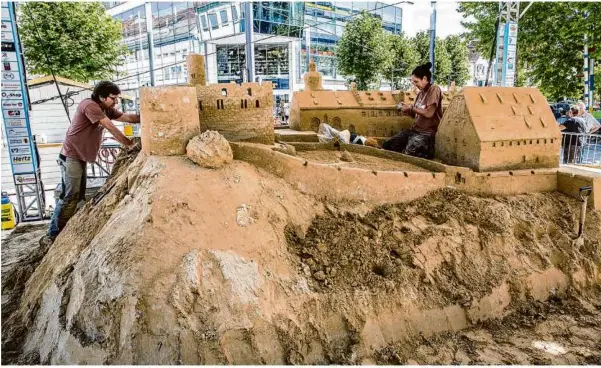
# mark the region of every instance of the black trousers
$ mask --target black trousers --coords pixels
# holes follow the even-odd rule
[[[408,131],[403,131],[392,137],[383,143],[382,147],[386,150],[393,151],[413,156],[430,159],[434,158],[434,149],[435,137],[433,136],[420,133],[414,130],[406,130]]]

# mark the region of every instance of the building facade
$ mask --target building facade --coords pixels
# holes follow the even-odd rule
[[[199,53],[205,55],[208,83],[247,82],[245,11],[247,3],[221,2],[158,2],[128,1],[124,2],[103,2],[110,15],[122,22],[124,41],[130,51],[119,70],[118,83],[126,93],[135,94],[140,86],[182,84],[186,82],[186,54]],[[335,54],[337,45],[346,24],[364,10],[382,19],[384,30],[399,34],[402,30],[402,9],[398,6],[376,2],[252,2],[253,28],[254,76],[256,81],[271,81],[274,85],[273,93],[276,105],[281,101],[289,102],[293,92],[303,88],[302,76],[307,69],[309,59],[313,59],[324,76],[324,89],[346,89],[344,77],[338,73]],[[152,62],[149,50],[149,39],[152,39]],[[151,62],[154,73],[150,76]]]

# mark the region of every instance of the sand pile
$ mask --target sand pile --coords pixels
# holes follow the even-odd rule
[[[136,157],[130,156],[102,190],[106,195],[86,205],[67,225],[28,280],[12,317],[13,329],[3,332],[3,341],[11,341],[21,349],[10,362],[68,364],[308,364],[393,362],[395,354],[404,362],[409,359],[402,348],[421,340],[459,331],[518,312],[525,306],[552,298],[598,298],[601,279],[600,221],[598,213],[588,214],[584,242],[578,248],[570,238],[579,203],[556,193],[504,198],[480,198],[446,190],[406,204],[378,207],[365,203],[324,203],[298,192],[286,182],[240,160],[216,170],[202,168],[183,157],[149,157],[141,153]],[[18,331],[27,331],[20,340],[14,334]]]

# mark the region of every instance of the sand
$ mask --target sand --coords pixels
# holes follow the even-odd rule
[[[3,305],[2,363],[39,364],[251,364],[502,363],[590,364],[599,362],[601,255],[601,218],[597,212],[588,213],[584,240],[576,243],[571,238],[580,203],[555,192],[508,197],[479,197],[445,189],[409,203],[381,206],[365,203],[322,201],[301,193],[283,180],[247,163],[238,161],[216,170],[202,168],[183,157],[149,157],[141,153],[123,160],[103,190],[111,189],[100,202],[86,204],[42,257],[13,256],[12,271],[29,266],[32,271],[6,284],[5,254],[22,254],[3,249],[3,296],[11,295],[9,305]],[[37,241],[36,235],[28,235],[28,241]]]
[[[357,153],[350,153],[350,154],[356,162],[345,162],[340,159],[342,152],[330,150],[311,150],[303,151],[297,150],[296,154],[298,157],[303,158],[309,161],[325,164],[335,164],[346,167],[352,167],[372,170],[391,171],[405,171],[428,172],[429,170],[420,167],[406,162],[383,158]]]

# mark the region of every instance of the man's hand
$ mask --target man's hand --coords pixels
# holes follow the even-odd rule
[[[401,109],[404,113],[408,114],[411,110],[412,109],[412,105],[406,104],[403,103],[401,107]]]

